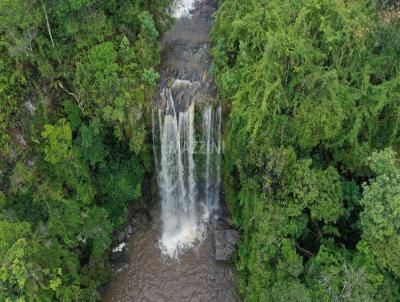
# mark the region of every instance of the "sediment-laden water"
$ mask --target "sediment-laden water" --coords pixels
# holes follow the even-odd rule
[[[229,264],[217,263],[214,258],[214,249],[213,238],[208,233],[200,244],[194,246],[176,260],[161,255],[158,242],[161,234],[161,221],[160,208],[155,208],[152,213],[153,220],[151,229],[136,234],[128,246],[129,266],[115,276],[103,298],[104,302],[126,302],[130,301],[151,302],[165,301],[172,302],[190,301],[195,302],[227,302],[236,301],[236,282],[235,271]]]
[[[208,52],[210,44],[210,31],[212,24],[212,15],[216,8],[216,0],[179,0],[174,2],[171,13],[177,18],[176,25],[163,37],[162,48],[161,80],[159,94],[154,106],[153,119],[154,156],[156,165],[160,204],[151,211],[152,221],[150,228],[135,235],[128,244],[125,252],[128,256],[128,265],[115,276],[102,301],[169,301],[173,302],[188,301],[236,301],[236,288],[235,271],[231,265],[217,262],[214,257],[215,253],[212,232],[221,213],[219,200],[220,192],[221,118],[221,109],[215,100],[216,93],[210,74],[211,61]]]

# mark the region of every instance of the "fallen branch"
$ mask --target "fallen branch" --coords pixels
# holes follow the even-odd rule
[[[53,39],[51,30],[48,17],[47,11],[45,6],[43,2],[43,0],[40,0],[45,15],[46,23],[47,28],[48,32],[52,45],[53,48],[55,52],[56,52],[55,44]],[[60,65],[61,63],[57,55],[56,53],[56,55],[57,61],[58,61]]]
[[[83,104],[79,97],[74,93],[70,91],[66,88],[63,86],[62,82],[60,82],[58,83],[60,88],[65,91],[65,92],[73,97],[77,103],[79,107],[82,111],[82,112],[84,111]]]
[[[296,244],[296,247],[299,251],[304,253],[311,257],[315,255],[311,252],[303,248],[298,244]]]

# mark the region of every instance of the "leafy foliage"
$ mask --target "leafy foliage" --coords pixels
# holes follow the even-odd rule
[[[120,225],[126,217],[128,205],[141,197],[141,186],[145,172],[150,169],[149,159],[147,107],[159,75],[154,70],[159,61],[158,39],[171,22],[166,13],[167,1],[108,1],[74,0],[48,1],[0,0],[0,223],[0,301],[97,301],[100,297],[99,290],[111,276],[107,256],[110,250],[112,230]]]
[[[366,160],[377,150],[398,146],[400,118],[398,39],[393,33],[399,30],[398,16],[388,20],[382,18],[385,12],[373,2],[365,1],[320,0],[304,1],[250,1],[224,0],[217,14],[213,32],[214,74],[228,119],[225,137],[225,166],[224,177],[226,198],[234,217],[233,222],[244,232],[237,263],[240,276],[240,289],[246,301],[392,301],[399,299],[399,286],[394,281],[398,276],[399,254],[390,251],[397,250],[398,231],[396,205],[399,183],[395,176],[394,154],[389,151],[373,155],[371,163]],[[362,186],[368,179],[370,184]]]
[[[370,167],[377,176],[370,183],[365,185],[363,195],[361,202],[363,209],[360,220],[363,231],[363,236],[359,246],[366,254],[373,257],[378,266],[391,271],[398,277],[400,274],[399,257],[400,239],[398,234],[400,227],[400,168],[396,165],[395,160],[394,153],[388,150],[378,153],[374,153],[371,158]]]

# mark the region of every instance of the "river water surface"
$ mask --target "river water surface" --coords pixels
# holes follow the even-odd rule
[[[179,302],[183,301],[216,302],[226,302],[237,301],[235,270],[230,264],[217,262],[214,257],[215,253],[212,231],[212,217],[207,217],[203,223],[203,231],[199,240],[190,243],[190,247],[173,256],[163,253],[163,242],[162,238],[166,236],[165,227],[165,206],[163,202],[151,211],[152,222],[149,228],[137,232],[128,243],[125,252],[128,256],[128,265],[115,275],[109,287],[103,297],[103,302],[147,301],[151,302],[164,301]],[[213,22],[212,15],[216,9],[216,0],[179,0],[174,2],[173,14],[177,19],[175,25],[164,37],[162,43],[162,54],[160,94],[169,82],[189,81],[198,85],[196,89],[196,100],[212,104],[215,97],[215,90],[210,73],[211,61],[208,52],[210,45],[210,30]],[[176,112],[186,112],[191,105],[193,101],[182,96],[185,92],[177,92],[173,95],[186,101],[174,104]],[[199,187],[206,187],[209,192],[215,192],[208,188],[215,184],[203,184],[199,183]],[[203,199],[200,194],[196,194],[196,199]],[[207,113],[202,115],[207,118]],[[196,187],[196,192],[201,190]]]
[[[130,265],[115,276],[104,296],[103,302],[117,301],[122,302],[134,301],[153,302],[163,301],[178,302],[184,301],[203,302],[227,302],[236,301],[236,282],[234,269],[230,265],[216,262],[214,258],[214,248],[213,239],[210,233],[200,244],[180,256],[178,260],[162,256],[158,243],[161,233],[160,209],[154,209],[152,215],[154,219],[151,228],[134,236],[129,244],[128,249]]]

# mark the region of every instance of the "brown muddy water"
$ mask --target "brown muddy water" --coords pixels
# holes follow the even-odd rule
[[[164,301],[179,302],[183,301],[204,302],[230,302],[236,301],[236,284],[235,271],[229,264],[217,263],[214,258],[214,246],[213,237],[209,229],[207,238],[198,245],[180,256],[179,260],[163,257],[158,244],[161,234],[160,210],[156,208],[152,213],[153,220],[151,228],[136,234],[128,245],[129,265],[120,272],[116,274],[104,296],[103,302],[125,302],[132,301],[149,302]]]
[[[132,301],[149,302],[168,301],[175,302],[187,301],[212,302],[230,302],[238,301],[235,270],[231,264],[215,261],[215,251],[213,233],[213,224],[207,222],[205,238],[183,253],[177,259],[162,255],[159,243],[162,234],[161,205],[157,205],[151,211],[151,224],[147,229],[136,232],[125,247],[126,263],[114,276],[103,297],[103,302],[125,302]],[[162,56],[160,89],[167,86],[169,82],[177,79],[201,82],[200,97],[208,102],[212,102],[216,95],[210,72],[211,61],[208,51],[210,47],[210,30],[213,22],[212,15],[216,9],[217,0],[198,0],[195,8],[190,17],[179,18],[172,29],[164,36],[162,43]]]

